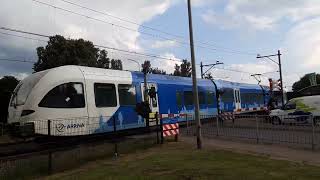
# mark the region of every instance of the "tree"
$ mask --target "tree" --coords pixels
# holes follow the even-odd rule
[[[4,76],[4,77],[0,79],[0,100],[1,98],[0,105],[0,122],[5,122],[7,121],[8,111],[9,102],[12,94],[15,88],[19,82],[15,77],[11,76]]]
[[[146,74],[151,72],[151,65],[150,61],[143,61],[145,62],[141,65],[142,67],[142,72]]]
[[[173,75],[176,76],[181,76],[181,73],[180,66],[177,64],[176,63],[174,68],[175,68]]]
[[[184,59],[181,65],[180,64],[181,70],[181,76],[186,77],[191,77],[191,72],[192,68],[191,67],[191,63],[185,59],[185,61]]]
[[[295,93],[296,92],[311,85],[310,81],[309,79],[312,73],[308,74],[306,74],[298,81],[293,84],[292,89]],[[317,84],[320,84],[320,74],[317,74],[316,76],[317,80]]]
[[[122,62],[120,59],[112,59],[111,62],[111,69],[120,70],[122,70],[123,69]]]
[[[38,62],[35,63],[33,68],[35,72],[36,72],[48,69],[65,65],[79,65],[95,67],[97,66],[97,62],[99,49],[94,47],[93,43],[89,41],[86,41],[82,39],[65,39],[63,36],[57,35],[49,38],[48,43],[46,47],[38,47],[37,50],[38,58]]]
[[[106,68],[106,69],[110,68],[110,60],[107,56],[108,54],[106,50],[101,50],[98,48],[96,48],[92,42],[81,39],[65,39],[63,36],[57,35],[49,38],[48,44],[44,47],[38,47],[37,49],[38,61],[34,65],[33,69],[36,72],[48,69],[65,65],[77,65],[93,67]],[[118,60],[111,60],[111,69],[117,69],[122,70],[122,64],[121,60],[117,59]]]
[[[152,69],[151,65],[150,61],[146,61],[140,66],[142,66],[142,70],[140,70],[144,73],[159,74],[161,74],[166,75],[166,71],[163,70],[158,68],[159,67],[153,68]]]
[[[110,60],[107,56],[108,53],[106,52],[108,51],[102,50],[99,53],[99,55],[97,61],[97,67],[102,68],[109,69],[110,67]]]
[[[158,68],[151,68],[151,73],[154,74],[159,74],[166,75],[166,71],[162,70]]]
[[[185,58],[180,66],[177,63],[175,66],[175,70],[173,74],[175,76],[190,77],[191,77],[191,72],[192,68],[191,63],[187,60]]]

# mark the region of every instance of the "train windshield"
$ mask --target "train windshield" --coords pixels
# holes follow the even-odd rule
[[[24,105],[27,98],[33,88],[39,81],[47,72],[48,71],[44,71],[42,72],[36,73],[29,76],[23,80],[19,83],[14,91],[11,99],[10,106],[17,106]]]

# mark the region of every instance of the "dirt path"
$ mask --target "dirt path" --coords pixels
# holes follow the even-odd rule
[[[318,151],[305,150],[295,149],[278,145],[255,144],[251,143],[242,142],[238,142],[230,140],[214,139],[203,138],[203,148],[210,148],[222,150],[228,150],[239,153],[252,154],[260,155],[269,157],[273,159],[277,159],[286,160],[303,163],[307,164],[320,166],[320,152]],[[182,136],[180,140],[187,143],[191,143],[196,145],[196,137],[188,137]]]

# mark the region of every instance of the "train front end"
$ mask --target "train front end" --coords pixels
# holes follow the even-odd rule
[[[35,73],[22,80],[17,86],[14,91],[11,97],[8,109],[8,118],[7,120],[10,131],[13,135],[16,135],[29,136],[34,134],[34,123],[29,121],[31,116],[35,111],[34,109],[30,108],[30,106],[27,102],[29,98],[29,96],[32,90],[43,76],[47,73],[47,71],[43,71],[41,72]]]

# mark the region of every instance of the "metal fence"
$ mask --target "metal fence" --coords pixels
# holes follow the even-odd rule
[[[56,150],[50,150],[45,152],[22,155],[3,158],[0,158],[0,179],[9,179],[7,180],[16,179],[34,179],[71,169],[79,167],[81,165],[91,161],[100,160],[106,160],[111,161],[116,160],[117,157],[127,153],[134,152],[152,147],[156,144],[155,134],[146,134],[144,135],[137,135],[124,138],[94,142],[60,148]]]
[[[0,136],[3,136],[5,133],[5,127],[4,123],[0,122]]]
[[[231,116],[201,116],[202,130],[202,136],[209,138],[226,137],[226,138],[250,140],[259,143],[272,143],[292,145],[315,150],[320,147],[320,121],[319,117],[314,117],[311,115],[302,115],[280,116],[272,117],[264,115],[233,115]],[[194,120],[193,116],[189,116],[187,121],[183,123],[184,127],[181,130],[182,134],[187,135],[195,135],[196,131],[196,123]]]
[[[17,134],[23,136],[33,135],[36,134],[52,136],[67,136],[86,135],[112,132],[122,130],[139,128],[147,126],[142,117],[140,121],[129,124],[125,124],[122,118],[106,116],[102,116],[98,117],[78,117],[55,119],[48,119],[34,120],[25,122],[21,122],[15,126],[10,126],[10,133]]]

